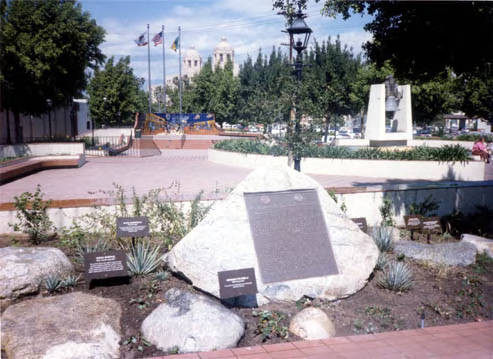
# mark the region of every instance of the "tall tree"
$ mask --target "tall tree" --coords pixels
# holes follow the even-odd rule
[[[141,87],[144,80],[135,76],[130,65],[130,56],[120,58],[116,64],[113,56],[108,60],[103,69],[96,69],[88,87],[90,113],[95,122],[99,125],[103,124],[109,126],[127,125],[133,123],[133,114],[136,112],[146,112],[146,108],[144,104],[147,100],[147,94],[142,95]],[[146,100],[142,102],[144,95]]]
[[[493,43],[493,7],[490,2],[470,1],[441,2],[326,0],[316,0],[324,2],[324,14],[334,17],[339,14],[345,19],[355,14],[369,14],[374,17],[364,28],[371,33],[372,39],[363,46],[369,59],[380,67],[388,60],[398,78],[406,79],[416,85],[422,85],[430,90],[430,81],[436,85],[449,86],[441,82],[450,70],[467,91],[463,91],[463,110],[470,116],[479,115],[486,118],[493,118],[493,104],[484,84],[493,81],[490,69],[493,62],[493,47],[488,45]],[[273,0],[274,8],[287,12],[292,11],[298,3],[305,8],[308,0]],[[439,90],[431,92],[439,94]],[[426,91],[419,94],[431,93]]]
[[[7,5],[0,36],[2,40],[2,55],[0,80],[4,89],[4,107],[14,112],[17,140],[20,140],[19,125],[19,113],[36,114],[46,113],[49,107],[48,100],[55,106],[68,103],[72,97],[78,96],[86,85],[86,69],[95,67],[105,59],[98,47],[104,39],[104,30],[96,24],[87,12],[83,12],[80,4],[73,0],[34,0],[30,1],[18,0],[10,0]]]
[[[354,55],[350,49],[342,45],[338,37],[334,43],[329,39],[321,44],[315,42],[315,46],[307,56],[308,66],[305,71],[304,80],[304,92],[302,97],[305,103],[306,113],[317,119],[322,120],[325,124],[325,141],[327,141],[328,132],[330,122],[335,123],[337,119],[344,115],[349,115],[358,112],[359,108],[357,108],[358,102],[353,102],[351,96],[351,87],[357,77],[358,71],[361,66],[361,61],[359,57]]]

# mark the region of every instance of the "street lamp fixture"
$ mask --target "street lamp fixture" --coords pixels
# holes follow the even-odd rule
[[[297,54],[294,66],[296,79],[301,82],[302,78],[302,67],[303,69],[302,53],[307,47],[312,32],[312,29],[308,26],[304,20],[307,16],[302,11],[300,4],[298,10],[291,20],[289,25],[286,30],[289,33],[291,46],[296,50]],[[299,116],[296,116],[295,121],[295,130],[296,142],[301,138],[301,126]],[[301,160],[298,154],[294,152],[294,169],[300,172],[300,164]]]
[[[310,36],[313,31],[306,23],[303,19],[307,16],[301,12],[301,6],[300,6],[291,23],[289,27],[288,25],[287,32],[289,33],[291,42],[298,55],[300,55],[302,51],[306,49],[307,47]]]

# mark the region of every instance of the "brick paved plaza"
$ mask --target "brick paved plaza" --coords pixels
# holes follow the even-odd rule
[[[204,190],[204,198],[220,198],[237,185],[252,170],[216,164],[207,161],[207,150],[165,150],[162,155],[142,158],[116,157],[89,157],[84,165],[79,168],[45,170],[0,186],[2,202],[11,202],[15,196],[25,191],[34,191],[37,184],[41,185],[46,198],[56,200],[91,198],[104,198],[109,196],[100,192],[114,189],[113,183],[119,184],[128,191],[134,186],[137,193],[142,194],[152,189],[159,188],[167,188],[174,185],[179,185],[179,197],[183,199],[192,199],[199,191]],[[426,182],[417,180],[411,181],[349,176],[311,175],[315,179],[325,187],[345,187],[417,182]],[[493,170],[488,166],[489,179],[493,179]]]

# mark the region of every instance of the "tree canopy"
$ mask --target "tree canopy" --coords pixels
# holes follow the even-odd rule
[[[90,17],[89,13],[82,11],[81,5],[74,0],[61,1],[57,0],[13,0],[7,2],[0,35],[2,52],[1,77],[5,90],[3,99],[5,107],[15,112],[30,114],[40,114],[46,112],[48,108],[46,100],[50,99],[54,105],[64,104],[73,97],[78,96],[85,87],[87,78],[86,68],[94,68],[103,61],[104,57],[98,46],[104,41],[104,30]]]
[[[147,95],[140,88],[144,80],[135,76],[130,65],[130,56],[120,58],[116,64],[114,57],[109,58],[103,69],[96,69],[88,87],[90,113],[94,121],[99,125],[103,124],[109,126],[129,125],[133,123],[133,114],[136,112],[147,112]]]

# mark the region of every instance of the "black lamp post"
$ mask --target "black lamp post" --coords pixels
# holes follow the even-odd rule
[[[51,99],[47,99],[46,101],[48,109],[48,113],[49,129],[49,134],[50,140],[52,137],[52,128],[51,117],[51,113],[52,103],[53,103]]]
[[[306,49],[312,31],[303,19],[307,17],[301,10],[301,6],[299,6],[298,10],[287,29],[290,37],[290,43],[296,51],[297,53],[296,59],[294,65],[296,79],[301,83],[302,75],[303,62],[302,59],[302,51]],[[295,137],[297,141],[301,135],[301,125],[299,116],[296,116],[295,121]],[[294,153],[294,169],[300,172],[300,162],[301,160],[298,153]]]

